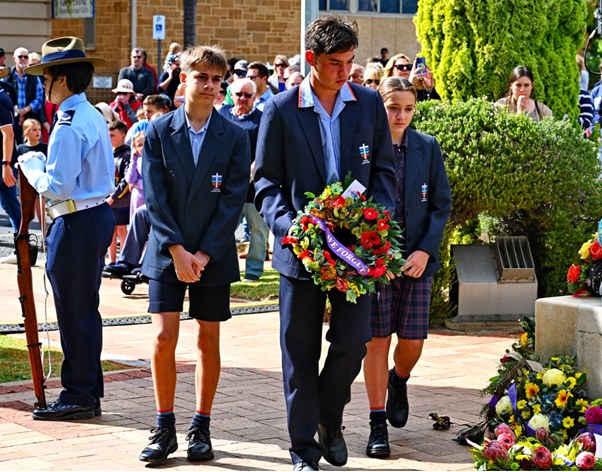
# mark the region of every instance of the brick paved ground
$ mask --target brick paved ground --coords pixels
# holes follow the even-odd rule
[[[281,380],[277,313],[237,316],[222,325],[222,373],[212,417],[212,436],[216,457],[212,462],[192,464],[187,461],[184,437],[194,406],[194,380],[193,321],[183,321],[177,355],[179,373],[176,406],[180,448],[162,468],[214,470],[290,470],[290,463]],[[393,454],[386,460],[368,458],[363,453],[368,433],[368,405],[361,373],[353,387],[353,396],[345,415],[345,436],[349,449],[347,469],[444,470],[470,470],[472,466],[468,449],[451,441],[462,423],[476,422],[483,401],[478,392],[494,373],[497,362],[510,342],[510,336],[502,335],[477,337],[432,331],[426,345],[424,354],[409,384],[411,415],[407,426],[400,430],[389,428]],[[137,460],[137,456],[148,441],[149,431],[155,420],[152,383],[148,369],[107,374],[102,416],[92,421],[60,423],[33,421],[30,416],[34,396],[27,384],[0,385],[0,470],[143,470],[145,465]],[[148,361],[151,325],[105,327],[104,352]],[[101,298],[104,314],[140,314],[146,311],[146,291],[140,286],[132,297],[124,297],[114,281],[103,284]],[[16,293],[14,266],[0,267],[0,320],[16,318],[12,298]],[[451,416],[454,425],[450,431],[434,431],[427,415],[432,412]],[[47,398],[52,401],[60,390],[59,381],[49,381]],[[320,465],[329,470],[336,469],[322,461]],[[58,332],[51,332],[51,338],[58,341]]]

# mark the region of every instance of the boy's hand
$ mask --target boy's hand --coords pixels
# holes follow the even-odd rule
[[[112,197],[108,197],[106,200],[106,204],[107,202],[111,207],[114,202],[114,199]]]
[[[207,254],[200,250],[199,250],[193,255],[200,261],[201,261],[203,269],[207,264],[209,262],[210,258]]]
[[[171,254],[173,258],[176,274],[179,280],[186,283],[193,283],[199,281],[201,276],[201,272],[204,268],[204,263],[194,255],[185,250],[182,245],[176,245],[169,248]]]
[[[429,259],[429,254],[423,251],[417,250],[411,254],[407,259],[402,269],[405,275],[415,278],[420,278],[425,269]]]

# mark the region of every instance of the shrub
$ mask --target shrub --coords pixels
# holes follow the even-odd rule
[[[587,140],[567,121],[546,119],[540,124],[521,114],[511,114],[485,100],[472,99],[465,102],[447,103],[431,101],[419,103],[412,125],[416,130],[436,137],[443,151],[453,199],[452,210],[441,251],[442,268],[434,281],[432,319],[448,315],[454,310],[447,293],[451,280],[455,275],[450,257],[449,244],[474,242],[483,231],[501,235],[527,235],[533,253],[538,279],[540,296],[556,296],[566,293],[566,270],[580,246],[596,229],[597,222],[602,216],[602,186],[598,180],[601,170],[596,145]]]
[[[536,0],[525,2],[521,0],[483,0],[475,2],[466,0],[420,0],[415,22],[418,39],[422,46],[422,52],[433,72],[438,93],[446,100],[467,99],[473,97],[487,97],[494,101],[506,95],[508,88],[508,78],[513,68],[519,65],[529,66],[533,71],[536,83],[534,97],[549,106],[558,119],[566,114],[575,121],[579,114],[577,104],[579,89],[579,73],[575,57],[582,44],[587,15],[586,0]]]

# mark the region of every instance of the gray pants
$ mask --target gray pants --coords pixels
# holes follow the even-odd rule
[[[140,266],[143,251],[149,236],[151,225],[148,211],[145,204],[135,211],[129,230],[119,257],[119,262],[124,262],[136,266]]]

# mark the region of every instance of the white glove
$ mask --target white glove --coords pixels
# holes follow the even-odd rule
[[[31,151],[19,156],[18,161],[19,163],[23,163],[28,161],[33,158],[37,158],[38,159],[45,164],[46,164],[46,157],[42,152],[36,151]]]
[[[45,157],[43,153],[31,151],[23,155],[18,158],[18,165],[29,182],[33,184],[45,171],[46,165]]]

